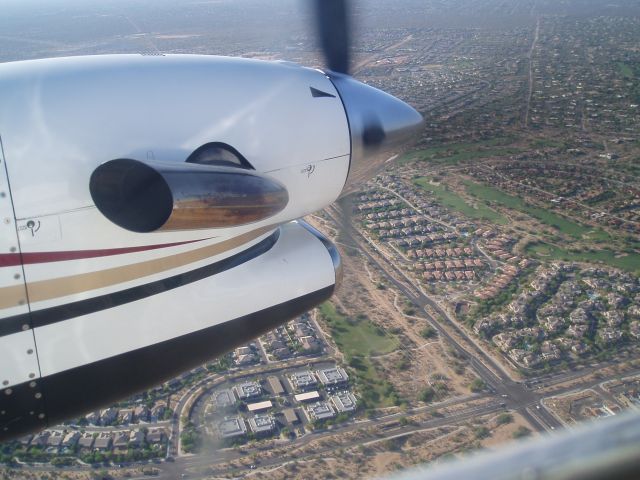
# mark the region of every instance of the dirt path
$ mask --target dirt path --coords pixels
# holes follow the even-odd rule
[[[540,22],[540,17],[538,17],[535,32],[534,39],[532,43],[531,48],[527,56],[529,65],[529,80],[528,93],[526,103],[526,108],[524,120],[524,128],[528,128],[528,124],[530,108],[531,100],[532,98],[534,81],[533,76],[533,55],[539,39]]]

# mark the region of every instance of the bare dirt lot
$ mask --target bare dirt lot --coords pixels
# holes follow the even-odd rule
[[[301,455],[301,459],[275,468],[255,471],[259,478],[282,480],[293,477],[315,479],[336,478],[370,478],[384,475],[420,464],[448,459],[471,452],[480,448],[492,448],[513,440],[514,435],[519,429],[528,427],[526,421],[517,414],[512,414],[507,417],[496,415],[485,416],[463,424],[422,430],[408,434],[400,434],[387,438],[366,442],[356,447],[342,448],[337,444],[334,456],[322,458],[312,458]]]
[[[398,348],[393,352],[377,356],[372,356],[372,360],[381,374],[396,388],[401,398],[411,403],[416,402],[421,391],[434,382],[446,383],[447,391],[442,393],[439,399],[469,393],[469,385],[475,377],[466,367],[465,363],[452,355],[449,346],[436,334],[428,335],[422,334],[430,325],[428,321],[416,311],[411,308],[402,295],[384,282],[383,278],[362,255],[343,255],[344,265],[344,278],[342,288],[338,291],[334,301],[346,313],[351,316],[364,314],[376,325],[380,326],[387,334],[396,336],[400,341]]]

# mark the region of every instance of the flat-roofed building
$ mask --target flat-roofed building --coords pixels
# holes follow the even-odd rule
[[[217,425],[217,429],[220,437],[226,439],[230,438],[234,438],[246,435],[247,431],[246,425],[244,420],[242,417],[237,416],[233,417],[226,417],[221,421]]]
[[[259,398],[263,394],[262,388],[259,382],[256,381],[252,382],[246,382],[239,384],[234,387],[235,392],[240,400],[246,400],[255,398]]]
[[[295,389],[299,391],[303,391],[308,390],[314,388],[317,384],[317,380],[313,372],[309,370],[305,370],[292,373],[289,377],[291,385]]]
[[[326,420],[335,417],[335,412],[331,404],[322,401],[311,404],[305,407],[306,412],[308,417],[310,421],[321,420]]]
[[[321,383],[325,386],[334,386],[343,385],[348,383],[349,378],[346,372],[343,368],[335,366],[337,367],[322,369],[317,371],[318,377]]]
[[[249,425],[253,433],[260,436],[264,435],[268,435],[272,433],[275,429],[275,421],[274,417],[268,414],[258,414],[248,420]]]
[[[278,396],[283,394],[285,391],[281,382],[279,378],[275,376],[269,376],[267,379],[269,385],[274,395]]]
[[[296,412],[293,408],[287,408],[289,409],[284,409],[282,413],[283,413],[286,422],[290,424],[296,424],[300,421],[298,416]]]
[[[294,397],[296,401],[301,403],[306,402],[317,400],[320,398],[318,391],[312,391],[308,392],[295,395]]]
[[[253,412],[257,412],[267,410],[273,407],[272,401],[268,400],[266,401],[260,402],[247,405],[247,407],[248,411]]]
[[[352,412],[356,410],[357,406],[357,401],[354,395],[350,392],[342,391],[344,392],[339,392],[329,398],[339,413]]]
[[[236,397],[232,389],[225,389],[214,392],[213,397],[217,409],[224,409],[232,407],[236,402]]]

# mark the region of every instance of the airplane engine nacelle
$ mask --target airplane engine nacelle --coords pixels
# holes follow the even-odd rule
[[[326,207],[373,174],[423,122],[419,114],[403,102],[345,76],[281,62],[189,55],[161,56],[111,55],[0,63],[0,441],[65,420],[140,391],[209,360],[306,311],[330,297],[340,277],[340,260],[334,246],[317,232],[295,220]]]

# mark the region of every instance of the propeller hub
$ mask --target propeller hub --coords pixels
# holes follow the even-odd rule
[[[407,148],[411,139],[416,139],[424,124],[424,119],[417,111],[404,102],[382,91],[358,81],[347,75],[329,72],[328,75],[340,95],[348,119],[351,137],[351,157],[349,173],[342,195],[353,192],[361,184],[374,177],[387,161]]]

